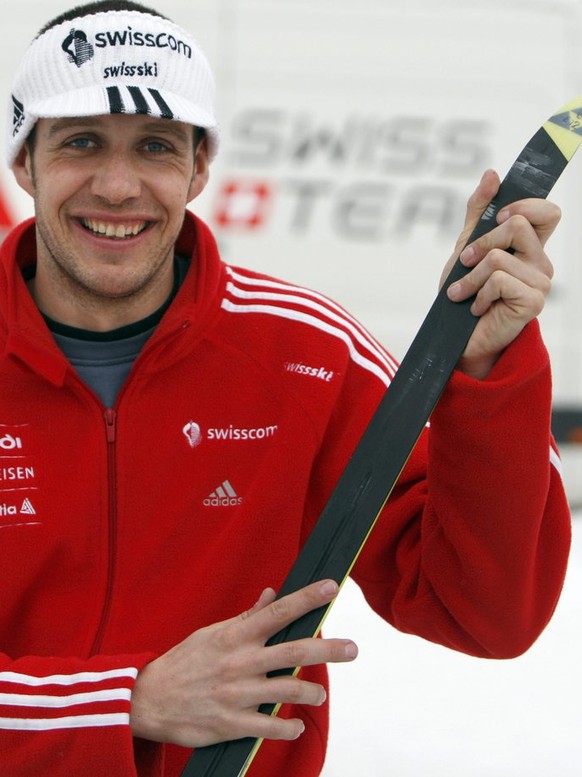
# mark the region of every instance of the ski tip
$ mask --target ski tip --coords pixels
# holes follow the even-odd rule
[[[579,96],[562,106],[555,114],[551,116],[543,126],[546,131],[568,162],[570,160],[582,142],[582,95]]]

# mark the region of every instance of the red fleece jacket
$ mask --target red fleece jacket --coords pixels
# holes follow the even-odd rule
[[[265,586],[280,585],[393,374],[394,362],[352,318],[323,296],[221,262],[212,236],[199,220],[187,215],[178,250],[192,257],[191,269],[171,307],[139,357],[112,410],[106,410],[60,353],[25,287],[20,269],[34,263],[34,224],[22,224],[3,242],[0,274],[0,772],[11,775],[177,777],[188,754],[184,749],[133,741],[128,723],[132,686],[139,668],[202,626],[228,618],[251,606]],[[485,382],[455,374],[352,574],[373,608],[394,627],[478,656],[509,657],[526,650],[548,622],[561,590],[569,544],[569,516],[550,436],[550,375],[547,355],[534,322],[506,352]],[[253,777],[315,777],[323,766],[328,726],[326,707],[282,711],[304,718],[307,731],[293,743],[264,743],[252,767]],[[326,683],[325,668],[305,669],[304,676]]]

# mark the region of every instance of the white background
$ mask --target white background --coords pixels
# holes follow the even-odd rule
[[[493,661],[471,658],[393,630],[370,611],[356,585],[348,580],[326,621],[323,632],[328,636],[353,637],[361,651],[355,664],[331,667],[331,733],[324,777],[488,777],[581,777],[582,765],[582,512],[574,516],[574,541],[569,571],[556,614],[540,638],[524,656],[508,661]]]

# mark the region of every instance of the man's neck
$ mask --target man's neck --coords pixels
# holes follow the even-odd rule
[[[48,318],[63,325],[80,330],[98,332],[108,332],[132,325],[155,314],[171,295],[175,286],[175,272],[172,271],[167,277],[141,294],[137,293],[126,297],[96,298],[90,294],[83,295],[77,288],[74,293],[67,293],[66,289],[56,289],[53,285],[40,283],[36,275],[27,281],[28,289],[41,313]],[[49,293],[44,293],[43,289],[49,289]]]

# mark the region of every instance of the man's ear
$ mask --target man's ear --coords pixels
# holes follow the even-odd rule
[[[17,182],[23,190],[27,192],[30,196],[34,196],[35,187],[33,179],[32,160],[32,151],[28,143],[24,143],[15,160],[12,166],[12,170]]]
[[[202,193],[208,182],[209,178],[209,163],[206,136],[198,145],[196,149],[194,161],[194,174],[189,189],[187,202],[190,202]]]

